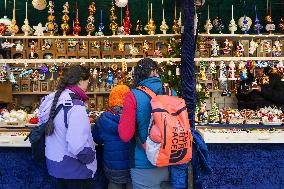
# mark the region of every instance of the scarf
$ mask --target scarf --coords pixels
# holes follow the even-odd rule
[[[81,100],[84,102],[88,100],[89,98],[85,92],[78,86],[76,85],[72,85],[74,86],[67,86],[66,89],[68,89],[75,93],[80,99]]]

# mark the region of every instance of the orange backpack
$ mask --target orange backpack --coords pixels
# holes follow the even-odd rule
[[[192,138],[186,105],[184,100],[180,98],[174,96],[164,95],[157,95],[147,87],[138,87],[137,89],[142,91],[146,93],[151,100],[150,102],[152,109],[151,119],[148,131],[148,136],[146,142],[142,144],[144,149],[145,149],[148,160],[154,165],[158,167],[163,167],[171,165],[175,165],[187,163],[191,160],[192,156]]]

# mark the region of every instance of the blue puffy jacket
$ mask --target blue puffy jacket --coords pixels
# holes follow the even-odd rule
[[[104,112],[99,118],[96,123],[93,130],[93,135],[94,141],[98,144],[104,144],[103,157],[104,164],[108,169],[117,170],[122,170],[129,169],[129,143],[124,143],[120,138],[118,132],[118,126],[120,118],[120,116],[116,114],[114,114],[110,112]]]

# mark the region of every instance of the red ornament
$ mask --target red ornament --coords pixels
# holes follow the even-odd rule
[[[1,23],[0,24],[0,36],[5,35],[6,29],[7,31],[7,26],[5,24]]]
[[[125,35],[129,35],[132,27],[130,20],[128,5],[126,7],[126,14],[124,19],[123,20],[123,24],[124,28],[123,31]]]
[[[29,122],[31,124],[38,124],[39,120],[37,117],[33,117],[35,118],[31,118]]]
[[[81,31],[81,28],[78,16],[78,6],[76,1],[76,18],[74,23],[75,25],[73,27],[73,32],[75,36],[78,36]]]

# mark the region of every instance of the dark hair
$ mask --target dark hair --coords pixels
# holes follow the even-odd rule
[[[88,68],[81,66],[75,65],[77,66],[72,66],[63,70],[63,79],[62,77],[57,87],[57,90],[55,94],[51,108],[49,117],[49,121],[45,131],[46,131],[46,135],[48,136],[52,134],[54,130],[54,124],[55,112],[58,101],[61,94],[65,89],[68,86],[76,85],[82,80],[84,81],[89,79],[90,77],[90,72]]]
[[[134,70],[134,85],[137,86],[138,86],[139,82],[143,81],[143,80],[148,78],[150,75],[152,71],[157,70],[157,72],[159,68],[158,63],[149,58],[145,58],[138,61],[138,62]]]

